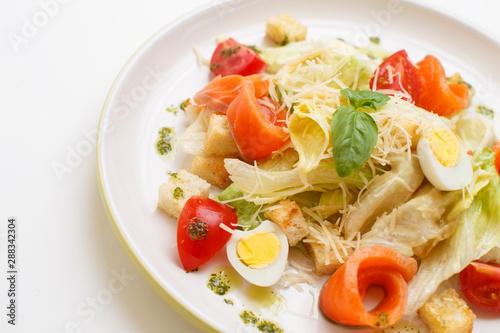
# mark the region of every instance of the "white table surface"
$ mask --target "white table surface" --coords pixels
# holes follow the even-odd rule
[[[141,1],[123,0],[1,0],[0,5],[0,104],[2,117],[0,128],[0,332],[199,332],[192,325],[179,316],[155,293],[136,270],[120,245],[109,222],[101,200],[97,177],[94,139],[104,100],[116,76],[129,57],[147,38],[166,24],[203,4],[222,5],[222,0],[189,0],[185,1],[145,0]],[[439,8],[476,26],[498,39],[500,35],[499,3],[491,0],[459,1],[425,1],[420,2]],[[17,218],[18,269],[16,326],[7,324],[7,250],[7,220],[10,216]],[[76,149],[86,153],[74,160],[70,172],[58,173],[54,166],[65,163],[65,159]],[[39,27],[28,27],[35,19]],[[44,10],[52,15],[43,15]]]

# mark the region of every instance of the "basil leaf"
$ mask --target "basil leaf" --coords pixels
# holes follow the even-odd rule
[[[333,155],[336,171],[340,177],[346,177],[359,169],[369,158],[375,146],[378,136],[378,126],[372,117],[368,114],[364,112],[356,110],[354,106],[340,106],[334,114],[331,121],[332,135]]]
[[[367,90],[357,91],[349,88],[345,88],[340,91],[343,96],[348,99],[350,103],[355,109],[362,108],[367,108],[371,109],[375,111],[379,108],[385,105],[390,98],[386,95],[378,92]]]

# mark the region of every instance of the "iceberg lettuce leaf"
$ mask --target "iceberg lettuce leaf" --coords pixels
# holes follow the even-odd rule
[[[409,284],[409,293],[406,313],[410,314],[415,312],[437,289],[441,283],[462,270],[472,261],[481,257],[495,247],[500,245],[500,178],[494,175],[487,185],[476,195],[469,208],[460,213],[457,228],[451,237],[441,242],[430,252],[429,256],[422,260],[418,271]],[[494,153],[487,147],[482,153],[483,165],[487,172],[494,173]]]
[[[259,225],[261,221],[265,219],[264,215],[261,211],[261,206],[255,204],[242,199],[243,200],[233,200],[243,197],[243,193],[239,189],[237,185],[233,183],[222,192],[216,196],[216,199],[222,202],[228,201],[225,203],[234,208],[238,216],[238,225],[242,226],[246,230],[253,229]]]
[[[207,111],[201,111],[198,115],[196,119],[182,134],[180,138],[180,150],[188,154],[195,155],[202,153],[205,149],[205,140],[207,128],[206,122],[205,120]]]
[[[320,113],[313,110],[309,111],[306,104],[303,104],[293,110],[295,110],[290,119],[288,127],[290,131],[290,138],[296,151],[299,153],[299,160],[298,167],[301,172],[306,173],[318,166],[329,144],[330,139],[330,126],[327,119]]]
[[[281,171],[269,171],[261,169],[256,165],[251,165],[237,159],[225,159],[225,167],[229,174],[231,179],[245,195],[245,200],[253,202],[258,205],[268,203],[276,202],[283,198],[297,194],[306,190],[312,190],[319,191],[332,190],[340,188],[340,183],[353,186],[359,189],[365,185],[365,181],[368,181],[373,178],[372,172],[369,167],[363,167],[358,171],[346,177],[342,178],[336,173],[332,157],[320,161],[317,167],[302,175],[298,167],[289,170]]]
[[[261,48],[259,54],[260,56],[268,65],[266,72],[273,74],[277,73],[281,68],[298,57],[311,51],[320,46],[321,44],[312,42],[304,41],[299,42],[295,42],[289,43],[283,46],[273,47]]]
[[[424,258],[431,251],[434,246],[444,239],[448,238],[454,231],[458,222],[457,218],[460,213],[470,207],[474,197],[480,190],[486,186],[494,174],[483,169],[487,167],[490,154],[478,154],[473,162],[474,178],[475,182],[469,186],[469,190],[464,193],[460,190],[448,192],[440,191],[429,184],[422,188],[420,193],[389,213],[378,218],[369,232],[363,236],[363,246],[378,245],[387,246],[398,250],[405,255],[410,256],[416,255],[420,258]]]

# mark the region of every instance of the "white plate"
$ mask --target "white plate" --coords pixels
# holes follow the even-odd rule
[[[465,24],[438,12],[410,3],[394,1],[365,0],[353,1],[329,0],[274,0],[270,1],[232,0],[205,7],[166,27],[145,43],[128,62],[118,76],[107,98],[101,118],[98,142],[98,158],[99,176],[103,197],[118,235],[139,269],[166,301],[201,329],[208,331],[243,332],[247,330],[239,317],[242,305],[253,306],[242,288],[226,297],[235,301],[231,307],[206,287],[208,276],[216,266],[226,260],[223,252],[197,272],[188,274],[181,268],[176,249],[175,222],[156,208],[158,186],[169,178],[167,172],[189,167],[187,156],[178,152],[174,162],[168,163],[158,157],[155,150],[158,129],[164,126],[175,127],[178,134],[186,127],[187,122],[184,115],[174,115],[165,111],[167,107],[178,104],[202,88],[210,79],[208,68],[198,64],[192,46],[196,47],[205,57],[209,58],[215,46],[214,37],[221,35],[230,36],[247,44],[263,44],[266,17],[286,11],[297,18],[308,27],[308,38],[340,37],[354,44],[365,42],[370,35],[380,37],[383,47],[393,51],[405,48],[412,59],[419,60],[429,53],[437,56],[443,63],[448,74],[459,70],[465,80],[474,86],[482,103],[496,109],[500,109],[499,92],[493,78],[500,77],[500,47],[498,43]],[[287,332],[351,332],[328,323],[319,314],[312,295],[307,289],[301,293],[289,288],[283,292],[287,305],[279,323]],[[500,319],[488,318],[480,313],[473,332],[489,332],[500,325]]]

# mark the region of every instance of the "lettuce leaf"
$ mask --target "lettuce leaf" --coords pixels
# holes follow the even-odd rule
[[[468,150],[477,151],[482,151],[487,146],[492,146],[496,142],[494,137],[492,124],[493,122],[491,118],[476,111],[469,109],[462,112],[460,112],[454,119],[455,130],[454,130],[463,146]]]
[[[259,225],[261,220],[265,220],[264,213],[260,212],[261,207],[251,202],[244,200],[233,200],[238,198],[243,197],[243,193],[239,189],[237,185],[233,183],[222,192],[216,196],[216,199],[222,202],[229,201],[225,203],[234,208],[238,216],[238,225],[242,226],[244,230],[249,230],[253,229]]]
[[[298,108],[294,108],[294,112],[290,118],[288,127],[290,131],[290,138],[296,151],[299,153],[299,162],[298,167],[302,173],[306,173],[317,167],[322,158],[329,144],[330,139],[330,126],[327,119],[320,112],[314,112],[314,106],[310,106],[312,110],[310,112],[306,104],[301,104]]]
[[[182,151],[188,154],[195,155],[199,154],[203,152],[205,148],[205,140],[207,128],[206,122],[205,120],[207,111],[201,111],[198,115],[196,119],[182,134],[179,141],[181,150]]]
[[[449,237],[454,231],[458,222],[457,218],[460,213],[470,207],[476,194],[487,185],[494,175],[482,168],[488,168],[489,154],[478,154],[473,162],[474,177],[475,181],[464,194],[461,190],[448,192],[440,191],[429,184],[419,190],[420,193],[389,213],[378,218],[371,230],[363,236],[363,246],[378,245],[387,246],[396,249],[407,256],[417,255],[420,259],[426,257],[433,247],[441,241]]]
[[[418,271],[409,284],[409,293],[406,313],[410,314],[415,312],[437,289],[441,283],[462,270],[472,261],[481,257],[500,244],[500,178],[495,175],[490,180],[488,184],[476,195],[469,208],[460,213],[457,228],[451,237],[441,242],[430,252],[429,256],[422,260]],[[487,172],[496,173],[494,165],[494,153],[487,147],[481,155],[483,166]]]
[[[316,48],[322,44],[305,41],[301,42],[293,42],[283,46],[263,48],[260,49],[259,55],[268,65],[266,72],[273,74],[277,73],[281,68],[291,61],[295,59],[301,55],[308,53]]]
[[[258,205],[268,203],[276,202],[283,198],[308,190],[323,191],[336,189],[340,188],[340,183],[353,186],[359,189],[365,186],[365,182],[373,178],[371,169],[367,166],[362,167],[359,171],[352,174],[346,177],[342,178],[336,173],[332,157],[320,161],[317,167],[308,172],[303,174],[298,167],[289,170],[281,171],[270,171],[264,170],[255,165],[250,165],[238,159],[225,159],[225,167],[229,174],[231,179],[245,195],[245,199]]]
[[[343,98],[340,94],[340,89],[349,88],[356,90],[364,90],[369,88],[369,81],[376,66],[365,56],[343,42],[338,41],[337,45],[316,49],[292,61],[278,71],[271,81],[270,93],[273,99],[282,101],[288,109],[307,100],[315,105],[336,109],[339,104],[339,99]],[[330,116],[333,111],[330,109]]]
[[[373,73],[372,68],[367,65],[366,61],[361,60],[357,57],[351,56],[349,60],[345,65],[340,68],[340,74],[338,78],[345,86],[354,90],[365,90],[369,89],[369,81]]]

